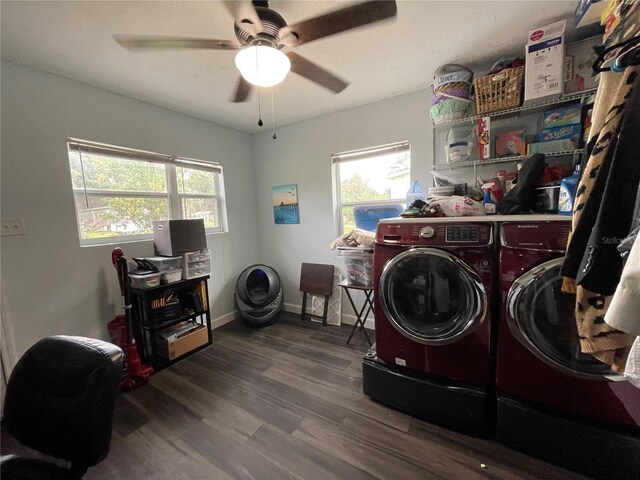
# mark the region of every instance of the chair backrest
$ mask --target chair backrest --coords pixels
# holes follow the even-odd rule
[[[73,471],[81,474],[107,456],[110,447],[115,400],[124,362],[122,350],[115,345],[99,340],[82,337],[54,336],[39,341],[25,352],[11,373],[7,387],[2,424],[12,436],[25,445],[46,454],[69,461]]]
[[[334,265],[309,263],[302,263],[301,269],[300,284],[299,291],[319,295],[331,295],[333,288]]]

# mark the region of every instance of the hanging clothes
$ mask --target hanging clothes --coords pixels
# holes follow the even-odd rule
[[[640,336],[640,236],[636,236],[634,243],[630,252],[629,257],[622,272],[620,282],[617,287],[608,310],[605,316],[606,323],[612,327],[636,337]]]
[[[636,387],[640,388],[640,337],[636,337],[635,341],[631,348],[627,361],[625,368],[624,373],[625,378],[631,382]]]
[[[632,225],[630,235],[622,241],[617,248],[625,262],[620,281],[617,287],[608,310],[605,316],[605,322],[612,327],[636,337],[630,350],[624,371],[625,378],[640,389],[640,234],[640,183],[637,192]]]
[[[576,292],[576,320],[582,351],[612,366],[614,371],[623,371],[634,337],[613,328],[603,320],[619,280],[622,269],[622,260],[616,248],[619,240],[628,235],[633,217],[633,202],[629,202],[629,198],[634,198],[640,179],[640,162],[637,158],[640,146],[640,67],[628,67],[623,74],[602,73],[594,110],[592,136],[589,140],[577,193],[573,216],[573,228],[562,270],[564,277],[563,290]]]

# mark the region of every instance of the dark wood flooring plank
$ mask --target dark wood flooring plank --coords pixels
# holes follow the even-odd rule
[[[254,330],[250,338],[252,344],[267,346],[299,356],[301,358],[307,358],[321,363],[325,363],[334,367],[344,366],[353,359],[354,353],[361,356],[359,348],[352,351],[343,347],[346,345],[346,336],[344,339],[344,345],[336,346],[320,341],[313,340],[311,335],[314,331],[303,327],[298,324],[276,324],[267,329],[255,331]],[[286,342],[282,341],[283,333],[283,329],[286,329]],[[340,358],[346,362],[337,361],[335,357]],[[328,326],[324,328],[337,328]]]
[[[155,424],[169,435],[173,436],[177,436],[190,429],[192,426],[200,421],[202,417],[191,410],[189,405],[182,404],[174,399],[162,390],[157,388],[151,383],[143,387],[127,393],[131,402],[146,415],[150,419],[145,426],[151,425]]]
[[[444,443],[451,451],[457,451],[467,456],[475,458],[480,462],[486,465],[489,471],[498,469],[502,474],[498,478],[512,478],[536,480],[542,479],[549,480],[571,480],[584,479],[585,477],[570,471],[540,461],[511,449],[492,440],[471,437],[416,419],[412,419],[409,429],[409,434],[414,437]],[[515,478],[510,471],[518,472]]]
[[[287,471],[292,472],[304,479],[338,480],[342,479],[357,480],[368,480],[376,478],[350,464],[325,453],[269,425],[265,425],[254,433],[247,443],[259,451],[264,453],[279,465],[283,466]]]
[[[302,479],[278,465],[261,452],[229,435],[222,429],[217,426],[201,423],[183,436],[183,440],[195,451],[212,462],[218,469],[235,479],[249,479],[253,480],[274,479]]]
[[[130,400],[130,396],[125,394],[120,394],[116,400],[115,412],[113,426],[113,432],[123,437],[125,437],[143,426],[148,422],[150,417],[140,408]]]
[[[347,411],[357,412],[370,417],[382,423],[403,431],[408,431],[410,421],[410,417],[400,412],[385,407],[378,403],[372,401],[367,397],[359,393],[357,394],[328,386],[317,382],[312,378],[301,375],[300,376],[281,371],[275,368],[271,368],[264,375],[273,378],[302,390],[307,390],[317,397],[322,398],[335,404],[337,408]]]
[[[349,434],[346,428],[329,425],[313,418],[306,418],[293,434],[294,437],[307,443],[311,446],[352,465],[368,473],[375,478],[393,480],[424,480],[425,478],[446,479],[451,477],[437,475],[432,472],[426,472],[400,458],[382,451],[370,443],[356,440]]]
[[[230,401],[212,393],[201,387],[189,381],[172,371],[168,371],[164,374],[153,379],[155,387],[160,388],[177,401],[184,404],[189,405],[190,409],[202,417],[205,422],[213,424],[220,424],[238,432],[246,437],[250,437],[265,421],[237,406],[234,401]]]
[[[359,414],[349,414],[345,420],[344,427],[348,434],[361,441],[369,443],[375,448],[399,459],[421,470],[430,472],[438,476],[447,476],[451,478],[467,479],[478,478],[494,478],[498,466],[494,464],[492,471],[486,471],[482,466],[483,462],[473,456],[451,449],[445,444],[434,439],[420,439],[409,437],[403,432],[379,424]],[[517,476],[511,476],[510,472],[503,470],[499,478],[520,478]]]
[[[297,427],[303,417],[282,407],[278,399],[272,396],[264,396],[261,392],[251,389],[250,385],[219,371],[210,371],[205,368],[177,363],[173,367],[178,374],[182,375],[190,381],[229,401],[234,403],[240,408],[263,420],[273,424],[283,430],[291,432]]]
[[[148,384],[118,396],[111,452],[108,458],[87,473],[86,480],[275,479],[309,480],[356,479],[415,479],[576,480],[585,478],[511,450],[492,441],[473,438],[438,427],[385,407],[363,395],[361,358],[369,346],[360,334],[348,346],[345,341],[352,326],[323,326],[309,321],[301,322],[296,315],[283,314],[277,324],[252,331],[236,320],[214,331],[214,344],[154,375]]]

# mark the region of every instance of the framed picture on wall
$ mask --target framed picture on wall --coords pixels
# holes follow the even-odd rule
[[[297,184],[290,184],[286,185],[274,186],[272,188],[274,218],[275,224],[299,224],[298,198],[297,189]]]

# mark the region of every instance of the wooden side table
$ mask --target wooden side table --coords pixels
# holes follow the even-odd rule
[[[337,285],[344,289],[344,290],[356,316],[356,321],[349,335],[346,343],[348,344],[354,335],[362,331],[370,346],[372,343],[366,331],[364,323],[369,313],[374,311],[373,298],[373,285],[363,286],[350,284],[345,280],[344,280]],[[350,290],[358,290],[364,292],[365,298],[361,308],[357,308],[350,292]]]

